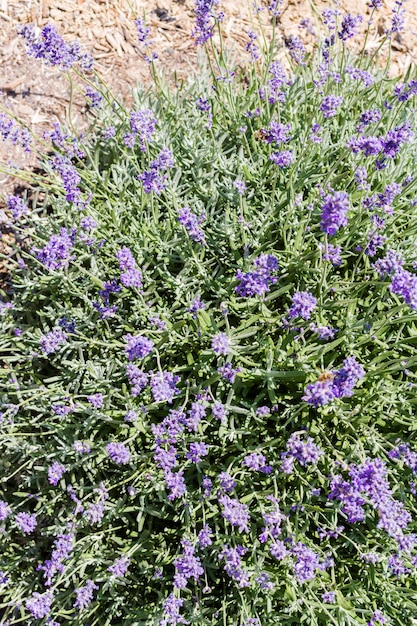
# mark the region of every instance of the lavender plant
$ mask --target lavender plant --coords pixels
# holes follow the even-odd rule
[[[345,47],[363,20],[327,10],[322,17],[329,34],[308,58],[298,37],[288,42],[290,71],[275,58],[275,42],[262,54],[252,30],[247,50],[251,61],[242,77],[212,45],[213,30],[221,20],[215,2],[198,2],[194,40],[209,47],[210,68],[173,90],[158,78],[151,90],[135,92],[134,108],[127,112],[95,76],[100,107],[90,107],[91,129],[80,138],[57,126],[50,134],[50,152],[41,155],[43,175],[33,179],[32,194],[7,197],[8,228],[13,231],[17,247],[7,259],[10,282],[1,302],[1,492],[0,610],[3,624],[89,625],[214,624],[249,626],[414,624],[417,613],[416,426],[417,301],[415,100],[417,83],[410,70],[401,83],[390,79],[365,56],[351,56]],[[30,26],[23,30],[31,55],[73,72],[91,87],[91,62],[78,45],[64,44],[50,25],[39,37]],[[3,138],[9,140],[12,126],[2,116]],[[150,34],[142,19],[136,21],[144,40]],[[279,2],[268,8],[276,27]],[[393,19],[402,16],[402,3],[397,2]]]

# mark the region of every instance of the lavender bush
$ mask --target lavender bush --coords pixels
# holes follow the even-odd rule
[[[103,625],[221,624],[225,626],[415,624],[417,615],[416,430],[417,297],[415,100],[417,83],[411,72],[401,81],[389,79],[367,56],[351,56],[345,47],[363,19],[325,10],[326,37],[308,57],[300,38],[287,39],[290,70],[277,61],[274,41],[262,55],[251,30],[247,49],[251,64],[241,74],[212,45],[213,29],[222,21],[215,2],[198,1],[195,40],[209,49],[210,69],[172,90],[155,74],[154,89],[135,93],[134,108],[127,112],[91,70],[91,58],[75,43],[65,43],[50,25],[39,35],[29,26],[21,31],[30,55],[76,75],[88,98],[92,128],[80,138],[57,126],[46,135],[51,152],[39,155],[44,173],[34,178],[31,194],[6,197],[7,228],[15,233],[16,247],[7,260],[11,282],[1,302],[1,386],[0,605],[2,624]],[[37,149],[3,114],[3,139]],[[138,32],[153,68],[155,63],[145,21],[137,19]],[[388,44],[402,14],[401,2],[396,3]],[[275,27],[279,18],[279,2],[268,7]],[[371,1],[372,15],[381,6]]]

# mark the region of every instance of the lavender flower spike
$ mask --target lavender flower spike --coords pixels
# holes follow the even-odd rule
[[[347,215],[349,208],[349,195],[345,192],[334,192],[325,197],[322,207],[321,226],[320,224],[321,230],[330,236],[334,235],[341,227],[345,227],[348,222]]]

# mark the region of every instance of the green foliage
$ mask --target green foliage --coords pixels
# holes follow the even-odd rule
[[[172,592],[175,566],[184,539],[194,542],[205,523],[213,530],[212,545],[197,551],[205,573],[175,594],[185,600],[180,614],[191,624],[245,625],[257,617],[261,625],[365,625],[379,608],[391,625],[412,625],[417,614],[414,548],[399,550],[398,539],[378,523],[387,511],[374,505],[375,497],[363,491],[365,519],[350,524],[339,497],[329,498],[333,476],[348,478],[351,464],[359,467],[368,459],[384,461],[397,516],[408,510],[407,537],[417,530],[412,457],[391,454],[400,439],[414,448],[417,312],[392,287],[393,276],[376,271],[374,264],[393,249],[411,273],[417,261],[415,207],[416,144],[411,136],[380,170],[376,158],[348,147],[364,110],[381,109],[381,119],[358,133],[383,138],[396,127],[415,126],[413,98],[402,101],[394,91],[395,83],[368,66],[376,82],[367,86],[347,72],[349,62],[364,70],[366,59],[335,55],[331,71],[340,73],[340,83],[331,74],[320,83],[321,50],[304,65],[294,66],[274,103],[269,102],[268,66],[252,66],[229,82],[215,77],[229,75],[220,58],[218,72],[201,71],[200,76],[173,89],[158,80],[151,91],[135,93],[134,111],[151,110],[157,119],[156,133],[144,146],[127,147],[125,137],[131,130],[130,115],[99,86],[108,101],[94,116],[89,134],[76,142],[80,153],[69,160],[71,139],[54,146],[54,156],[44,157],[45,183],[34,193],[29,214],[13,224],[17,245],[10,264],[12,307],[2,306],[0,389],[3,403],[0,440],[2,475],[0,497],[11,510],[3,522],[1,568],[7,578],[0,601],[4,623],[51,623],[33,618],[25,602],[36,592],[46,592],[44,572],[37,567],[49,559],[58,535],[72,534],[73,548],[53,577],[51,618],[62,624],[98,626],[158,624],[164,615],[163,603]],[[190,411],[195,401],[206,409],[197,429],[185,426],[175,442],[178,470],[183,471],[187,494],[171,500],[162,469],[155,463],[155,430],[171,409]],[[171,372],[180,378],[172,403],[158,400],[149,384],[135,397],[127,375],[126,336],[151,338],[155,350],[133,363],[146,373]],[[333,375],[353,356],[366,372],[352,393],[316,408],[305,400],[306,386]],[[253,271],[255,260],[264,254],[275,256],[279,266],[264,295],[244,297],[236,289],[242,281],[237,274]],[[220,473],[228,472],[237,483],[231,496],[249,508],[248,530],[240,530],[222,515]],[[346,192],[349,198],[348,223],[331,236],[323,232],[322,213],[327,193]],[[270,555],[271,540],[259,541],[271,503],[269,496],[279,499],[281,535],[288,552],[282,562]],[[165,187],[148,193],[138,175],[150,171],[164,146],[175,156]],[[297,459],[291,472],[283,471],[288,439],[296,434],[306,444],[310,436],[321,453],[314,463]],[[291,127],[279,150],[293,150],[294,162],[282,169],[269,159],[278,146],[266,141],[272,120]],[[244,588],[224,571],[223,546],[244,546],[243,566],[250,584]],[[124,286],[117,255],[124,246],[130,249],[142,273],[143,289]],[[300,543],[315,552],[320,562],[333,559],[303,582],[297,574],[296,547]],[[68,202],[57,173],[56,154],[78,173],[79,201]],[[295,292],[310,292],[318,302],[311,316],[291,318],[289,312]],[[179,221],[178,211],[188,206],[199,219],[205,242],[197,242]],[[99,586],[90,605],[79,612],[74,592],[89,580]],[[64,245],[68,245],[62,267],[48,269],[44,251]],[[129,463],[114,463],[105,446],[112,442],[124,443],[130,453]],[[272,472],[252,471],[243,461],[252,451],[265,455]],[[386,238],[373,256],[368,255],[376,214],[385,221],[380,231]],[[326,118],[319,108],[328,94],[344,96],[334,116]],[[36,513],[37,528],[24,535],[15,520],[20,512]],[[131,558],[126,577],[116,578],[107,570],[121,554]],[[216,354],[211,341],[221,332],[231,340],[230,354]],[[208,445],[208,453],[197,464],[185,456],[194,442]],[[66,336],[52,351],[45,349],[45,335],[60,328]],[[56,461],[66,468],[55,486],[48,479],[48,470]],[[325,260],[330,245],[342,248],[340,265]],[[238,372],[232,384],[218,371],[227,361]],[[391,203],[380,200],[392,182],[400,186]],[[406,573],[397,576],[389,558],[399,554]],[[212,412],[216,400],[229,412],[222,423]],[[313,123],[322,125],[321,144],[310,140]],[[366,168],[368,189],[357,185],[358,167]],[[336,329],[329,340],[320,339],[315,327]],[[203,477],[213,480],[212,494],[204,496]],[[267,575],[274,589],[261,589],[260,574]],[[103,394],[103,406],[94,407],[89,396]],[[324,603],[322,594],[334,590],[335,603]],[[73,442],[86,442],[92,451],[83,453]],[[209,111],[197,107],[199,97],[209,101]],[[81,220],[91,217],[97,225],[88,230]],[[138,414],[132,423],[123,419],[130,409]],[[94,522],[91,504],[104,510]],[[247,190],[239,194],[234,181],[244,181]],[[198,296],[205,308],[189,311]],[[378,553],[376,564],[363,558],[367,553]],[[108,127],[115,126],[115,136],[106,139]]]

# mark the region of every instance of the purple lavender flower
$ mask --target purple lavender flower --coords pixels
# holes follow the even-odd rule
[[[338,370],[334,372],[329,372],[329,375],[322,379],[320,379],[315,383],[308,385],[305,390],[305,394],[302,399],[309,404],[316,407],[325,405],[333,401],[337,398],[350,397],[353,393],[354,386],[364,377],[364,370],[354,357],[349,357],[344,360],[342,367]]]
[[[33,25],[26,25],[20,29],[19,34],[26,40],[27,52],[28,56],[44,60],[47,65],[59,67],[61,71],[69,69],[73,64],[78,63],[81,68],[88,71],[92,69],[93,63],[93,59],[89,53],[82,53],[80,45],[76,40],[68,43],[58,34],[53,24],[47,24],[41,30],[40,35],[36,35]]]
[[[243,465],[254,471],[259,471],[267,474],[271,473],[273,468],[267,464],[266,457],[260,453],[254,452],[246,455],[243,460]]]
[[[304,467],[308,464],[317,462],[324,452],[316,445],[311,437],[302,438],[299,434],[293,433],[288,440],[286,446],[286,452],[281,453],[281,457],[282,461],[281,468],[283,472],[288,474],[292,473],[294,462],[298,461],[299,464]]]
[[[399,268],[392,277],[392,281],[389,287],[390,291],[396,295],[400,296],[404,299],[405,303],[409,305],[411,309],[417,309],[417,276],[402,268]]]
[[[82,610],[88,607],[92,603],[94,590],[98,590],[98,586],[90,579],[88,579],[85,586],[75,589],[75,593],[77,597],[75,603],[72,605],[79,610]]]
[[[288,315],[289,319],[300,317],[307,320],[311,317],[311,315],[315,308],[317,303],[317,299],[309,292],[305,291],[299,291],[294,293],[292,297],[292,305],[289,310]]]
[[[204,476],[201,483],[201,486],[203,490],[203,494],[204,498],[206,498],[210,497],[212,490],[212,483],[211,479],[206,476]]]
[[[334,235],[340,228],[346,226],[348,222],[347,215],[349,208],[349,195],[345,192],[334,192],[331,194],[326,195],[322,206],[321,225],[320,224],[321,230],[330,236]]]
[[[68,202],[75,203],[79,203],[81,196],[81,192],[78,186],[81,180],[81,178],[75,166],[71,162],[70,157],[63,155],[56,155],[52,162],[52,167],[54,171],[57,171],[61,178],[64,189],[66,194],[65,197]]]
[[[156,314],[151,316],[148,319],[151,324],[155,326],[160,330],[167,330],[168,327],[166,322],[159,317],[160,316]]]
[[[266,543],[270,537],[275,541],[282,533],[281,525],[285,517],[280,510],[279,505],[279,499],[271,495],[266,498],[271,502],[273,506],[272,510],[263,514],[263,518],[265,525],[262,529],[262,533],[258,536],[261,543]],[[280,552],[280,559],[285,557],[281,554],[283,549],[286,555],[286,551],[283,542],[277,541],[277,544],[274,549]],[[270,551],[273,556],[278,559],[279,557],[273,553],[272,548]]]
[[[226,424],[226,420],[228,413],[226,406],[219,401],[215,401],[211,408],[212,415],[222,423],[223,425]]]
[[[253,271],[245,273],[239,270],[236,275],[236,279],[240,281],[240,284],[234,289],[238,294],[243,297],[262,295],[270,290],[270,285],[276,282],[277,278],[271,274],[276,272],[278,268],[278,261],[275,256],[271,255],[263,254],[254,259],[254,266]]]
[[[364,111],[361,115],[360,120],[360,122],[365,126],[371,124],[369,123],[374,123],[378,122],[381,118],[382,117],[382,113],[380,109],[372,109]]]
[[[380,610],[376,610],[373,614],[370,621],[367,624],[367,626],[376,626],[377,623],[382,624],[386,623],[386,618],[385,618]]]
[[[383,142],[380,138],[373,136],[364,136],[360,137],[353,137],[349,140],[347,145],[351,148],[353,153],[357,154],[360,150],[364,152],[365,156],[371,156],[379,154],[383,148]]]
[[[309,329],[313,332],[318,334],[319,338],[319,339],[324,340],[333,339],[337,331],[337,329],[332,328],[328,326],[317,326],[313,323],[309,324]]]
[[[116,136],[116,130],[114,126],[107,126],[103,131],[103,135],[105,140],[107,141]]]
[[[392,19],[391,28],[389,34],[399,33],[404,29],[405,21],[404,17],[405,15],[405,9],[403,8],[403,4],[404,0],[396,0],[394,6],[392,10]]]
[[[28,612],[36,619],[41,619],[48,616],[50,612],[53,599],[53,594],[49,590],[49,592],[42,594],[35,592],[33,594],[26,602],[26,608]]]
[[[232,364],[228,362],[223,366],[222,366],[217,370],[220,375],[231,384],[233,384],[235,380],[237,374],[242,371],[241,368],[233,369]]]
[[[389,457],[392,459],[401,459],[407,467],[409,467],[414,474],[417,474],[417,452],[412,451],[408,443],[401,443],[393,448],[389,453]]]
[[[89,523],[93,525],[100,523],[103,517],[105,512],[105,508],[103,502],[98,502],[96,503],[89,503],[85,512],[85,516]]]
[[[330,95],[323,98],[320,108],[325,118],[329,118],[335,116],[337,112],[337,108],[341,105],[343,101],[343,96],[338,96]]]
[[[347,75],[352,79],[356,80],[360,80],[366,87],[371,87],[374,83],[374,76],[369,72],[365,70],[348,65],[345,70],[346,75]]]
[[[70,232],[66,229],[62,228],[59,235],[53,235],[42,250],[35,249],[34,251],[39,261],[44,264],[48,270],[59,270],[68,267],[69,262],[71,259],[71,253],[74,245],[75,231]]]
[[[171,625],[175,626],[178,624],[188,624],[188,622],[181,616],[179,612],[183,604],[183,600],[180,598],[176,598],[172,592],[163,602],[163,606],[165,613],[158,626],[166,626]]]
[[[8,582],[10,578],[6,575],[4,571],[0,570],[0,585],[6,585]],[[7,626],[7,625],[8,624],[4,625]]]
[[[267,406],[261,406],[256,409],[256,415],[261,416],[266,416],[270,415],[271,411],[269,407]]]
[[[327,248],[322,244],[320,244],[320,247],[323,252],[323,260],[331,262],[333,266],[338,266],[342,264],[341,251],[341,246],[334,246],[328,243]]]
[[[233,185],[237,191],[239,195],[243,195],[246,190],[246,185],[244,181],[237,179],[233,182]]]
[[[104,399],[103,394],[99,393],[97,393],[86,397],[88,402],[93,408],[98,409],[102,408],[104,403]]]
[[[274,143],[284,143],[290,141],[290,137],[288,135],[291,129],[290,124],[285,125],[274,120],[270,122],[270,127],[267,129],[262,129],[266,137],[265,141],[269,144]]]
[[[194,299],[191,304],[187,309],[188,312],[192,313],[193,319],[196,319],[198,311],[203,309],[206,307],[205,303],[201,301],[201,297],[202,296],[198,295]]]
[[[222,550],[219,554],[218,558],[225,561],[224,570],[229,576],[238,582],[239,587],[250,587],[249,573],[243,568],[241,557],[248,551],[239,544],[235,549],[224,545]]]
[[[73,442],[73,447],[74,451],[78,454],[89,454],[91,451],[90,443],[77,440]]]
[[[48,481],[51,485],[56,486],[62,478],[63,474],[67,471],[65,466],[60,463],[56,461],[48,468]]]
[[[103,98],[101,94],[89,85],[86,89],[85,93],[85,97],[87,101],[89,109],[90,108],[101,108],[102,106]]]
[[[273,557],[279,561],[283,560],[285,557],[289,555],[289,552],[284,542],[280,540],[275,540],[270,546],[270,550],[269,548],[270,553]]]
[[[53,404],[52,407],[54,414],[62,417],[70,414],[75,410],[75,406],[67,406],[63,405]]]
[[[150,30],[150,28],[145,26],[145,23],[143,18],[139,17],[134,21],[134,23],[137,29],[137,35],[139,42],[145,45],[149,45],[148,41],[147,41],[149,36]]]
[[[28,534],[32,533],[35,529],[37,525],[36,514],[32,514],[21,512],[15,517],[15,521],[18,526],[23,534]]]
[[[230,353],[230,340],[226,333],[221,332],[213,336],[212,340],[211,345],[213,352],[217,355],[226,355]]]
[[[164,170],[172,168],[174,164],[173,155],[171,151],[165,147],[161,151],[157,157],[157,158],[150,162],[150,170],[142,173],[138,175],[138,179],[142,181],[144,192],[147,194],[154,192],[157,196],[168,186],[168,177]]]
[[[259,585],[260,589],[266,591],[272,591],[275,587],[274,582],[273,584],[270,580],[270,576],[267,572],[262,572],[260,575],[255,578],[255,582]],[[255,617],[255,620],[252,620],[252,623],[259,624],[259,622]]]
[[[190,578],[193,578],[196,583],[204,573],[204,569],[202,568],[200,559],[195,556],[195,548],[189,540],[183,540],[181,543],[183,550],[183,554],[174,560],[175,571],[174,580],[174,587],[178,589],[185,589]]]
[[[144,336],[133,336],[130,334],[123,336],[127,344],[125,351],[128,358],[130,362],[138,358],[143,359],[147,356],[153,351],[154,345],[153,341]]]
[[[159,425],[152,424],[151,427],[157,445],[169,443],[172,444],[176,443],[178,437],[183,433],[186,416],[182,409],[177,410],[171,409]]]
[[[238,527],[240,532],[249,532],[249,511],[247,506],[235,499],[223,494],[218,497],[219,504],[223,507],[222,516],[233,526]]]
[[[300,38],[296,35],[292,35],[284,38],[284,42],[286,46],[289,51],[290,56],[296,63],[301,64],[303,63],[306,52],[306,50]]]
[[[322,597],[323,602],[331,604],[334,604],[336,601],[336,593],[331,591],[330,591],[322,594],[321,599]]]
[[[353,387],[364,377],[365,373],[363,368],[354,357],[347,357],[343,362],[342,367],[338,369],[332,382],[334,390],[335,396],[340,398],[353,396]]]
[[[88,231],[96,229],[98,225],[95,219],[90,216],[85,216],[87,217],[82,218],[80,222],[81,229],[82,228]]]
[[[67,340],[67,336],[65,332],[61,329],[56,329],[45,334],[41,336],[40,343],[44,354],[47,355],[51,354],[57,351],[61,346],[65,344]]]
[[[302,583],[315,578],[316,572],[320,564],[318,555],[304,544],[300,542],[291,550],[296,557],[296,561],[294,565],[294,572],[298,582]]]
[[[160,149],[160,151],[156,158],[151,162],[151,168],[155,168],[155,169],[164,171],[170,169],[174,167],[174,157],[172,151],[165,146]]]
[[[130,460],[130,454],[129,450],[125,445],[121,443],[112,442],[106,445],[106,450],[109,455],[110,459],[116,464],[121,465],[128,464]]]
[[[6,520],[9,515],[11,514],[11,510],[7,502],[0,500],[0,521],[2,521]]]
[[[366,167],[362,166],[359,166],[355,172],[354,177],[355,181],[359,190],[369,190],[370,186],[368,182],[367,181],[367,175],[368,175]]]
[[[206,415],[206,407],[203,401],[197,401],[192,403],[191,408],[188,412],[188,416],[184,419],[184,423],[185,423],[189,431],[196,432],[201,421]]]
[[[174,469],[177,464],[177,452],[176,447],[172,446],[167,450],[160,446],[156,444],[155,451],[153,457],[155,464],[159,467],[165,472],[169,472]]]
[[[28,208],[24,202],[20,197],[16,196],[8,196],[6,199],[6,203],[7,209],[11,212],[14,219],[18,219],[24,215],[28,214]]]
[[[391,275],[397,272],[402,269],[403,261],[400,255],[396,252],[394,250],[388,249],[386,255],[381,259],[380,259],[373,264],[374,269],[376,270],[381,278],[387,275]]]
[[[167,402],[171,404],[175,396],[179,394],[180,392],[176,385],[180,381],[180,377],[168,371],[164,371],[155,373],[151,372],[150,380],[153,397],[155,402]]]
[[[309,140],[314,143],[318,144],[322,142],[322,138],[320,134],[322,130],[322,126],[316,123],[312,125],[311,132],[309,136]]]
[[[376,564],[380,559],[380,555],[379,557],[378,553],[373,552],[369,552],[362,555],[361,554],[361,559],[367,563],[369,563]]]
[[[131,393],[133,397],[138,397],[143,390],[147,385],[149,377],[147,373],[141,370],[135,365],[130,363],[126,368],[126,373],[129,380],[130,385],[132,386]]]
[[[187,459],[194,463],[198,463],[201,462],[202,458],[207,455],[209,450],[207,446],[204,442],[195,442],[190,444],[190,448],[186,455]]]
[[[341,13],[337,10],[331,9],[329,8],[322,11],[322,15],[323,23],[327,26],[330,31],[332,31],[336,29],[336,16]]]
[[[170,492],[168,496],[168,500],[172,501],[186,494],[186,487],[185,482],[183,476],[183,470],[174,473],[170,471],[165,472],[164,476],[167,487]]]
[[[249,41],[246,46],[246,51],[250,53],[251,61],[252,62],[254,62],[260,58],[259,49],[259,48],[256,43],[255,43],[258,38],[257,34],[254,31],[250,30],[247,33],[249,40]]]
[[[411,142],[414,138],[414,134],[411,128],[410,122],[405,122],[403,125],[396,127],[388,132],[385,139],[383,141],[383,150],[385,157],[394,158],[398,153],[403,144],[407,142]]]
[[[397,84],[394,90],[394,94],[400,102],[405,102],[411,97],[416,95],[417,91],[417,81],[411,80],[406,87],[403,82]]]
[[[124,143],[129,147],[133,147],[138,137],[140,145],[140,150],[144,152],[148,143],[152,141],[157,123],[157,121],[153,113],[150,109],[145,109],[138,111],[132,111],[130,115],[130,126],[131,132],[124,137]]]
[[[195,11],[196,19],[195,28],[191,33],[196,45],[202,45],[208,41],[213,35],[213,23],[214,13],[213,11],[219,0],[195,0]]]
[[[9,141],[13,145],[18,145],[24,148],[25,152],[31,152],[30,144],[32,143],[32,138],[28,130],[19,128],[12,119],[5,115],[4,113],[0,112],[0,135],[4,141]]]
[[[209,525],[205,524],[198,534],[198,542],[200,549],[203,549],[210,546],[213,542],[212,543],[211,537],[213,534],[211,529]]]
[[[115,279],[114,279],[110,281],[105,281],[103,284],[103,289],[99,290],[99,294],[103,300],[106,305],[108,305],[110,301],[110,294],[117,293],[122,290],[120,286]],[[117,311],[117,307],[108,307],[107,312],[111,308],[115,308]],[[94,305],[99,311],[101,307]]]
[[[270,160],[276,164],[279,168],[288,167],[292,163],[294,159],[294,155],[292,151],[286,150],[287,151],[273,152],[270,156]]]
[[[131,409],[132,410],[127,411],[127,412],[124,417],[124,421],[127,423],[133,423],[137,421],[138,417],[136,411]]]
[[[269,73],[273,76],[268,81],[267,85],[269,89],[269,95],[268,100],[270,104],[274,104],[276,102],[285,102],[285,94],[281,88],[289,82],[283,67],[279,61],[274,61],[270,64]],[[263,87],[260,91],[260,96],[262,99],[266,99],[265,89]]]
[[[53,579],[56,573],[62,573],[65,571],[65,567],[62,562],[64,560],[68,558],[73,548],[73,535],[69,534],[64,535],[60,534],[54,542],[51,557],[45,561],[43,565],[38,566],[37,570],[44,570],[45,586],[49,587],[53,584]]]
[[[402,503],[394,499],[387,477],[387,470],[384,462],[380,458],[372,459],[367,458],[365,462],[358,466],[352,465],[349,471],[350,481],[344,481],[340,476],[336,476],[332,479],[329,499],[339,498],[343,505],[342,510],[347,516],[349,523],[365,520],[365,513],[364,506],[367,499],[371,505],[379,514],[378,528],[384,529],[389,535],[397,541],[400,549],[407,547],[407,551],[417,542],[414,535],[405,536],[404,532],[411,520],[411,516],[406,510]]]
[[[129,556],[124,555],[119,558],[115,560],[113,564],[107,568],[110,573],[116,578],[120,578],[124,577],[128,569],[130,562]]]
[[[131,251],[128,247],[124,246],[116,253],[116,257],[119,262],[119,267],[121,271],[125,270],[134,269],[137,267],[136,260],[135,260]]]
[[[199,217],[192,213],[190,207],[185,207],[178,210],[178,219],[181,225],[185,228],[191,239],[195,241],[204,245],[205,243],[205,236],[204,231],[200,228],[200,224],[206,219],[204,213]]]
[[[394,182],[387,185],[383,193],[376,194],[378,199],[375,203],[375,205],[383,209],[387,213],[391,215],[393,213],[393,209],[392,205],[396,196],[400,194],[402,190],[402,186]]]
[[[219,475],[219,481],[221,489],[229,493],[235,488],[237,484],[235,480],[226,472],[221,472]]]
[[[122,283],[125,287],[134,287],[141,291],[143,286],[142,281],[142,273],[137,267],[136,260],[135,260],[131,251],[128,247],[122,247],[116,254],[119,264],[120,271],[122,272],[120,279]]]
[[[341,31],[338,32],[338,36],[342,41],[346,41],[347,39],[351,38],[357,34],[357,30],[363,19],[362,15],[353,15],[348,13],[343,16],[341,27]]]

